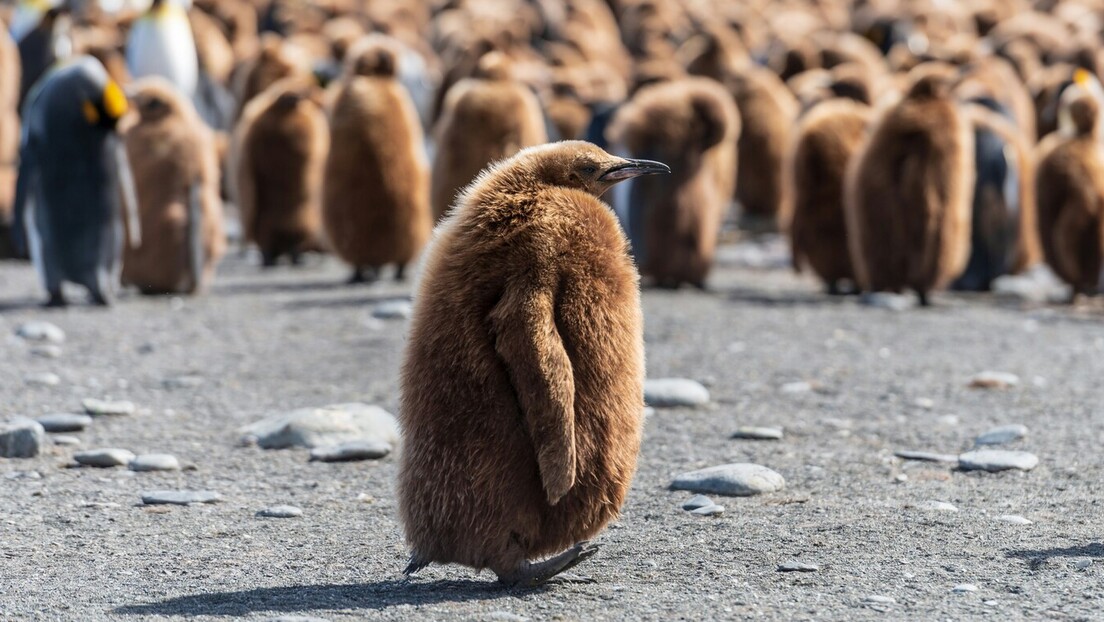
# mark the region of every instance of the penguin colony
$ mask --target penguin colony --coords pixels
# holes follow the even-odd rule
[[[83,286],[94,304],[110,304],[120,284],[151,295],[209,291],[226,246],[257,247],[263,267],[328,251],[349,266],[353,282],[370,280],[388,265],[400,279],[412,265],[422,267],[403,379],[403,422],[410,442],[402,458],[400,508],[412,554],[410,572],[435,561],[491,569],[506,583],[538,584],[594,553],[587,541],[616,516],[631,478],[639,436],[641,349],[638,285],[706,288],[718,244],[732,222],[747,235],[780,232],[790,239],[794,269],[815,273],[830,293],[914,291],[925,305],[940,288],[988,291],[1000,277],[1046,264],[1080,296],[1100,294],[1104,261],[1104,181],[1101,5],[1089,0],[544,0],[326,0],[126,0],[108,12],[97,2],[34,0],[0,6],[0,200],[0,254],[33,260],[50,305],[67,304],[63,282]],[[447,451],[458,437],[496,448],[500,462]],[[514,497],[495,495],[505,481]]]

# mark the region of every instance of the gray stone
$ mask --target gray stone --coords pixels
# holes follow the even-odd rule
[[[293,518],[302,516],[303,510],[295,506],[287,505],[280,505],[262,509],[256,513],[256,517],[271,518]]]
[[[1085,570],[1092,566],[1094,562],[1092,558],[1084,558],[1073,561],[1074,568],[1081,570]]]
[[[992,290],[995,297],[1008,300],[1038,303],[1057,302],[1063,302],[1069,299],[1072,291],[1071,287],[1062,282],[1046,265],[1042,262],[1018,275],[1004,275],[994,280],[992,284]]]
[[[974,592],[978,591],[978,587],[972,584],[964,583],[965,584],[960,584],[953,587],[952,591],[956,593],[963,593]]]
[[[712,505],[716,505],[711,498],[700,494],[693,497],[681,505],[681,508],[688,511]]]
[[[782,428],[770,427],[743,426],[738,428],[732,436],[733,439],[752,440],[779,440],[783,438],[784,433]]]
[[[89,415],[100,416],[110,416],[129,415],[134,413],[135,409],[135,405],[129,401],[108,401],[91,398],[82,399],[82,406]]]
[[[811,392],[815,388],[813,384],[807,381],[797,381],[784,384],[778,389],[785,394],[799,394]]]
[[[1027,427],[1021,424],[1011,424],[993,428],[975,438],[975,445],[981,446],[986,445],[999,445],[1009,443],[1023,439],[1026,436],[1028,431]]]
[[[907,310],[916,306],[916,300],[912,295],[896,294],[888,292],[869,292],[860,295],[860,303],[869,307],[899,312]]]
[[[159,505],[163,504],[176,505],[185,505],[205,503],[213,503],[218,501],[222,498],[218,493],[211,491],[193,491],[187,490],[175,491],[168,490],[164,491],[157,491],[145,492],[141,494],[141,499],[144,505]]]
[[[77,446],[81,444],[81,441],[78,437],[66,435],[54,435],[50,437],[54,444],[58,446]]]
[[[951,454],[944,454],[931,452],[906,450],[894,451],[894,456],[907,460],[952,463],[958,462],[958,456]]]
[[[987,450],[983,449],[967,452],[959,456],[959,467],[964,470],[983,470],[993,472],[1014,469],[1029,471],[1036,467],[1039,459],[1033,454],[1021,451]]]
[[[1018,385],[1020,381],[1018,376],[1012,373],[996,371],[984,371],[971,378],[968,385],[970,388],[993,389],[1000,389],[1013,387]]]
[[[863,598],[863,602],[875,604],[881,604],[885,605],[892,604],[896,604],[897,601],[893,598],[888,596],[880,595],[868,595]]]
[[[53,344],[40,344],[31,347],[28,351],[32,355],[44,358],[55,359],[60,358],[63,352],[60,346]]]
[[[725,510],[724,506],[714,504],[690,510],[691,514],[702,516],[715,516],[723,514]]]
[[[487,614],[486,619],[498,622],[528,622],[530,619],[519,615],[504,611],[495,611]]]
[[[138,472],[169,471],[176,471],[181,469],[181,465],[175,456],[167,454],[143,454],[135,457],[127,464],[130,470]]]
[[[274,617],[266,618],[264,622],[331,622],[327,619],[311,616],[288,615],[282,615]]]
[[[1017,525],[1030,525],[1034,522],[1019,515],[1001,515],[996,518],[996,520],[1007,523]]]
[[[58,375],[50,372],[37,372],[35,373],[31,373],[24,376],[24,383],[31,386],[56,386],[62,381]]]
[[[271,416],[240,429],[243,444],[256,444],[263,448],[274,449],[289,447],[302,447],[311,448],[337,445],[345,442],[369,440],[389,444],[396,448],[399,443],[399,428],[395,417],[378,406],[356,403],[347,403],[315,408],[305,408]]]
[[[310,453],[310,461],[333,462],[358,461],[379,459],[388,455],[392,449],[390,444],[372,440],[349,441],[338,445],[313,448]]]
[[[17,417],[8,422],[0,423],[0,457],[7,458],[30,458],[39,455],[46,443],[47,437],[43,426],[33,420],[23,417]]]
[[[644,400],[647,405],[659,408],[672,407],[700,406],[709,402],[710,396],[708,389],[698,382],[693,380],[681,378],[646,379],[644,386]]]
[[[403,299],[385,301],[375,305],[372,310],[372,317],[385,320],[394,319],[405,319],[410,317],[413,313],[413,309],[411,301]]]
[[[795,560],[791,560],[780,564],[777,569],[780,572],[814,572],[819,570],[819,566],[815,564],[807,563]]]
[[[957,507],[950,503],[939,501],[928,501],[919,506],[923,510],[946,512],[956,513],[959,511]]]
[[[52,343],[59,344],[65,342],[65,334],[63,330],[57,326],[51,323],[43,321],[31,321],[19,325],[16,330],[16,335],[28,341]]]
[[[183,389],[196,388],[202,385],[205,381],[204,377],[197,375],[182,375],[162,379],[162,385],[167,389]]]
[[[116,448],[103,448],[78,452],[73,455],[73,459],[78,463],[82,465],[100,468],[107,468],[126,465],[135,458],[134,454],[128,450]]]
[[[57,432],[78,432],[83,430],[92,423],[92,419],[89,415],[64,413],[43,415],[35,420],[44,427],[46,432],[56,433]]]
[[[779,491],[785,488],[784,478],[776,472],[762,465],[743,463],[735,463],[712,467],[679,475],[671,484],[671,488],[677,490],[686,490],[697,493],[736,496],[748,496]]]

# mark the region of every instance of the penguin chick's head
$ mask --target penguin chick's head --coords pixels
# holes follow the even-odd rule
[[[172,115],[178,111],[178,97],[175,92],[175,87],[163,79],[157,78],[147,78],[138,82],[131,96],[131,100],[139,115],[141,122],[146,123],[157,121]]]
[[[582,190],[598,197],[618,182],[640,176],[672,172],[667,165],[655,161],[626,159],[611,155],[593,144],[583,141],[564,141],[530,149],[525,155],[525,163],[539,183]]]
[[[346,59],[350,75],[369,77],[392,77],[396,75],[398,62],[397,55],[392,45],[381,35],[368,35],[353,44],[347,52]]]

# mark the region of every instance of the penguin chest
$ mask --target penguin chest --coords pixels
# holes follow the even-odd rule
[[[198,63],[196,49],[191,29],[184,15],[169,14],[164,16],[144,18],[133,26],[127,45],[127,66],[134,77],[160,76],[170,81],[190,98],[196,91],[198,80]]]

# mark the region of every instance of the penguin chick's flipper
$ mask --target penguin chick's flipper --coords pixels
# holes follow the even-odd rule
[[[574,486],[576,473],[576,452],[574,434],[574,381],[573,370],[554,319],[555,307],[551,290],[541,284],[519,280],[508,284],[506,291],[489,315],[497,354],[504,363],[516,396],[537,457],[539,472],[548,503],[553,506]]]
[[[187,224],[187,238],[188,266],[192,278],[191,287],[191,292],[199,292],[201,285],[204,260],[203,235],[203,222],[201,198],[201,185],[199,181],[195,181],[189,186],[187,204],[188,217]]]
[[[534,587],[544,584],[557,575],[570,569],[594,555],[599,549],[598,545],[591,545],[585,541],[577,544],[560,554],[546,560],[536,563],[524,561],[513,571],[498,574],[498,581],[508,587],[520,586],[525,587]]]

